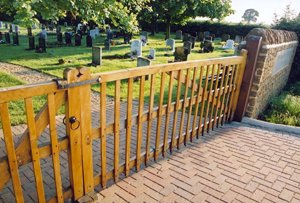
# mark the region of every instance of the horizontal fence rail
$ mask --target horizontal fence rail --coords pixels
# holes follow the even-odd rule
[[[68,88],[58,88],[57,82],[51,82],[0,89],[0,109],[1,123],[4,136],[3,143],[5,153],[0,154],[0,192],[9,185],[13,188],[15,202],[26,202],[26,186],[21,175],[27,166],[32,167],[37,201],[42,202],[63,202],[68,199],[77,200],[84,196],[93,192],[96,187],[106,188],[110,180],[117,181],[121,178],[129,175],[133,170],[138,171],[142,168],[164,157],[204,134],[232,120],[235,112],[246,61],[246,50],[240,56],[212,59],[136,68],[91,75],[87,68],[66,70],[64,76],[65,82],[72,85]],[[15,102],[20,102],[24,109],[25,128],[16,142],[14,132],[15,127],[11,123],[11,105]],[[45,165],[49,165],[53,176],[54,191],[49,195],[47,189],[46,173],[50,173]],[[44,99],[44,105],[38,110],[35,105],[36,97]],[[91,92],[91,83],[97,83],[100,94]]]

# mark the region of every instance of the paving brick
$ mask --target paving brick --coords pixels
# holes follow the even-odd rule
[[[289,191],[291,190],[284,189],[279,196],[279,198],[287,201],[291,201],[293,197],[294,193],[295,192]]]

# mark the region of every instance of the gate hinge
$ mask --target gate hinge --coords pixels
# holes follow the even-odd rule
[[[58,89],[65,89],[75,87],[81,86],[89,84],[95,84],[100,82],[100,78],[96,78],[96,79],[85,80],[83,81],[71,83],[67,83],[67,81],[63,79],[53,79],[53,81],[55,81],[57,85]]]

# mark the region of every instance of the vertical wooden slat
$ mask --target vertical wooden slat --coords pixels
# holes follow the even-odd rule
[[[221,101],[221,96],[223,93],[223,86],[225,75],[225,70],[223,67],[221,81],[219,84],[220,87],[219,87],[217,99],[216,106],[216,108],[214,116],[214,120],[212,128],[215,128],[213,127],[217,126],[217,118],[219,121],[220,117],[220,113],[221,106],[220,102],[221,103],[220,99]],[[220,67],[222,66],[221,64]]]
[[[9,168],[12,179],[12,182],[14,190],[16,201],[17,203],[21,203],[24,202],[23,194],[21,184],[20,178],[19,174],[18,163],[16,156],[16,152],[15,150],[13,137],[11,128],[10,117],[8,109],[8,105],[7,103],[4,103],[0,104],[0,113],[3,131],[6,148],[8,159]]]
[[[117,80],[115,84],[115,89],[114,108],[114,149],[114,180],[117,181],[118,181],[119,177],[119,154],[120,136],[120,87],[121,85],[120,80]]]
[[[202,94],[201,105],[201,109],[199,118],[198,131],[197,136],[199,136],[200,132],[204,131],[201,129],[203,129],[202,125],[203,115],[206,101],[207,103],[208,101],[207,90],[209,78],[209,67],[211,66],[206,66],[206,73],[205,82]],[[204,124],[203,125],[204,127]]]
[[[57,202],[60,203],[64,202],[62,188],[62,183],[60,169],[60,165],[59,152],[60,152],[58,139],[56,127],[56,122],[55,115],[56,117],[55,101],[55,97],[53,93],[52,94],[48,94],[48,105],[49,121],[49,125],[51,144],[51,148],[53,164],[53,168],[54,172],[55,182],[57,197]]]
[[[221,123],[222,125],[222,121],[224,117],[224,113],[225,99],[228,92],[228,84],[230,72],[229,69],[230,69],[228,65],[224,65],[225,69],[225,82],[226,83],[222,84],[223,88],[222,99],[221,105],[219,118],[218,119],[218,123],[217,128]]]
[[[106,173],[106,131],[106,88],[107,84],[105,83],[101,83],[100,92],[100,126],[101,132],[100,130],[101,148],[101,174],[102,180],[101,180],[103,189],[104,188],[106,188],[106,180],[107,182]]]
[[[233,67],[234,73],[233,77],[233,81],[231,85],[231,95],[230,93],[229,97],[228,112],[226,117],[226,121],[229,122],[231,120],[232,106],[234,102],[233,101],[237,92],[236,83],[237,85],[237,78],[239,77],[238,72],[239,68],[238,70],[238,65],[234,65]],[[243,77],[242,75],[241,77]]]
[[[165,156],[168,146],[168,140],[169,130],[170,114],[170,109],[172,101],[173,81],[174,83],[174,72],[172,71],[170,75],[169,85],[168,94],[168,101],[166,115],[165,129],[164,134],[164,142],[163,149],[162,153],[164,157]]]
[[[39,203],[46,202],[45,197],[44,187],[43,183],[42,174],[40,163],[40,159],[39,152],[37,136],[34,115],[32,100],[32,98],[26,98],[25,101],[27,123],[29,131],[30,143],[32,159],[33,166],[35,179],[37,192],[38,196]]]
[[[160,93],[159,100],[158,116],[157,121],[157,128],[156,137],[155,154],[154,159],[157,160],[159,155],[160,137],[161,132],[162,114],[162,110],[164,97],[164,93],[165,83],[166,74],[164,71],[161,75]]]
[[[196,67],[194,67],[193,74],[192,84],[192,88],[191,92],[189,108],[187,121],[186,134],[184,141],[185,145],[186,143],[186,142],[190,137],[190,140],[192,140],[192,136],[190,134],[190,120],[192,112],[192,110],[194,99],[194,94],[196,83],[196,71],[197,71]],[[196,116],[195,114],[194,116]]]
[[[209,116],[209,125],[207,130],[209,131],[211,128],[213,131],[213,123],[215,123],[215,120],[212,119],[214,119],[213,116],[215,108],[217,109],[217,107],[215,103],[216,103],[217,92],[219,81],[219,79],[221,67],[218,63],[217,65],[217,72],[215,84],[214,91],[211,104],[211,110]]]
[[[225,104],[224,115],[222,119],[222,124],[224,124],[224,122],[227,122],[229,107],[229,101],[231,93],[232,95],[233,89],[233,80],[235,73],[235,69],[233,65],[231,65],[231,70],[230,79],[229,83],[228,92],[226,96]]]
[[[145,162],[146,166],[150,158],[150,142],[152,130],[152,122],[153,120],[152,115],[154,103],[155,87],[155,74],[154,74],[152,75],[151,76],[150,93],[149,110],[148,117],[147,130],[146,147],[146,155]]]
[[[186,103],[188,94],[188,90],[189,88],[188,83],[190,76],[190,71],[191,73],[190,69],[187,69],[187,71],[185,83],[185,89],[183,102],[182,107],[181,117],[179,131],[179,136],[177,146],[178,150],[181,142],[182,144],[182,140],[186,138],[182,138],[184,124],[184,120],[186,108]]]
[[[204,68],[202,65],[200,68],[200,72],[198,88],[196,103],[195,108],[194,118],[193,122],[192,131],[191,142],[193,138],[195,136],[196,130],[196,124],[198,115],[199,103],[202,102],[202,93],[203,89],[202,85]],[[197,127],[200,128],[200,127],[201,126]],[[198,136],[197,137],[198,139]]]
[[[133,82],[133,78],[129,78],[128,81],[127,104],[127,115],[126,132],[126,140],[125,165],[126,170],[125,171],[125,175],[128,176],[130,171],[130,152],[131,138],[131,134],[132,128],[131,130],[132,124],[132,100]]]
[[[138,127],[137,125],[138,131],[137,138],[136,155],[136,170],[138,171],[140,170],[141,158],[141,152],[142,138],[143,124],[142,119],[143,115],[144,103],[144,92],[145,80],[145,76],[141,76],[140,81],[139,101],[138,114]]]
[[[176,103],[174,113],[173,125],[172,134],[172,139],[170,147],[170,153],[172,153],[172,150],[173,148],[176,144],[176,131],[178,116],[178,114],[180,106],[181,89],[181,82],[183,74],[182,70],[179,70],[178,73],[179,77],[178,78],[177,88],[176,99]]]

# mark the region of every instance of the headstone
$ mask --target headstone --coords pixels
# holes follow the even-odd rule
[[[66,45],[72,45],[72,33],[70,32],[65,32],[65,41]]]
[[[0,43],[3,42],[3,35],[1,31],[0,34]]]
[[[241,43],[242,39],[243,38],[239,35],[236,35],[235,37],[235,41],[234,39],[235,43],[239,43],[237,44]]]
[[[9,31],[10,33],[13,32],[13,25],[11,23],[9,26]]]
[[[38,52],[43,53],[41,52],[46,52],[46,39],[42,37],[44,36],[40,35],[39,39]]]
[[[176,33],[176,39],[178,39],[182,40],[183,35],[182,37],[182,31],[181,30],[177,30]]]
[[[42,35],[42,39],[43,37],[47,42],[47,32],[45,28],[43,28],[40,34]]]
[[[7,32],[5,34],[5,41],[8,45],[9,44],[11,43],[10,38],[10,34],[11,33]]]
[[[11,24],[12,26],[11,32],[15,32],[15,26],[16,28],[15,24]]]
[[[211,43],[213,39],[212,36],[206,36],[203,41],[211,41]]]
[[[228,34],[223,34],[221,38],[221,40],[226,42],[226,41],[230,39],[230,35]]]
[[[192,49],[194,49],[196,40],[196,37],[191,36],[190,35],[189,40],[192,44]]]
[[[147,37],[143,35],[140,36],[140,41],[142,42],[142,46],[146,46],[147,42]]]
[[[183,42],[188,41],[190,36],[190,34],[186,33],[184,33],[183,38]]]
[[[61,26],[57,26],[56,29],[56,33],[61,33]]]
[[[175,40],[173,39],[167,39],[166,42],[166,46],[169,47],[171,52],[174,52],[175,50]]]
[[[32,36],[32,29],[33,28],[29,27],[27,29],[28,36]]]
[[[96,31],[93,29],[89,31],[90,36],[94,39],[96,38]]]
[[[92,47],[93,42],[92,37],[88,34],[86,37],[86,46],[88,47]]]
[[[106,50],[110,50],[111,44],[111,40],[109,39],[105,39],[105,43],[104,41],[105,48]]]
[[[211,36],[210,31],[206,31],[202,34],[204,34],[204,38],[206,38],[210,36],[210,34]]]
[[[29,50],[34,50],[35,48],[35,40],[34,36],[28,36],[29,44]]]
[[[155,49],[151,48],[149,51],[148,59],[149,57],[149,59],[153,59],[154,60],[156,56],[156,52]]]
[[[81,30],[82,24],[80,23],[77,25],[76,32],[79,30]]]
[[[19,44],[19,38],[18,33],[13,33],[13,45],[18,46]]]
[[[183,45],[184,49],[185,49],[187,54],[190,54],[192,49],[192,42],[188,41],[185,41]]]
[[[134,56],[138,57],[142,56],[142,42],[139,40],[133,40],[131,43],[131,55]]]
[[[229,39],[229,40],[226,41],[226,44],[221,48],[226,49],[234,49],[234,41]]]
[[[176,47],[175,49],[174,58],[175,56],[175,61],[187,61],[188,59],[188,54],[185,48],[183,47]]]
[[[5,23],[5,29],[8,29],[8,25],[9,24]]]
[[[124,37],[124,44],[128,44],[130,42],[132,35],[127,33],[125,33],[123,37]]]
[[[143,36],[145,36],[147,43],[148,41],[148,32],[144,31],[142,31],[141,34]]]
[[[49,30],[52,31],[54,30],[54,26],[55,27],[53,22],[51,22],[49,26]]]
[[[106,33],[107,37],[105,37],[109,40],[111,40],[113,38],[113,34],[110,28],[108,27],[106,31]]]
[[[15,28],[15,32],[18,33],[19,33],[19,25],[16,25]]]
[[[143,57],[138,57],[137,60],[137,67],[140,67],[147,66],[151,65],[151,60],[148,59]]]
[[[204,40],[206,41],[201,42],[200,47],[201,48],[200,52],[202,53],[206,53],[213,52],[214,49],[212,41],[208,40]]]
[[[95,27],[94,31],[95,29],[95,35],[98,36],[100,35],[99,27]]]
[[[0,29],[3,28],[3,23],[4,22],[0,21]]]
[[[63,36],[61,32],[57,33],[57,43],[61,45],[62,43],[63,45]]]
[[[102,48],[97,46],[93,46],[92,49],[92,63],[95,65],[102,65]]]
[[[198,32],[197,37],[199,41],[203,41],[204,39],[204,33],[202,32]]]
[[[81,35],[79,34],[75,34],[75,46],[81,46]]]

